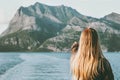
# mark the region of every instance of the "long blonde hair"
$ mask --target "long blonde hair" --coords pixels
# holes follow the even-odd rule
[[[74,59],[71,60],[71,69],[73,76],[73,80],[93,80],[93,78],[99,74],[97,69],[99,61],[100,58],[104,58],[104,57],[101,50],[99,42],[98,35],[95,29],[90,28],[86,28],[81,34],[81,37],[80,38],[78,50],[75,56],[74,55]]]

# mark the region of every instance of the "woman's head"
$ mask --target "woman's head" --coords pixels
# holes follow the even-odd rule
[[[83,31],[81,34],[79,45],[79,51],[77,52],[81,52],[84,57],[90,57],[90,56],[94,58],[96,58],[100,57],[101,49],[99,43],[98,35],[95,29],[91,28],[87,28],[84,30]]]
[[[93,76],[96,76],[98,74],[97,69],[98,62],[99,58],[100,58],[104,57],[101,50],[99,43],[98,35],[95,29],[91,28],[86,28],[86,30],[85,28],[81,34],[81,37],[80,38],[78,51],[75,56],[73,60],[72,58],[71,64],[71,68],[74,78],[74,80],[92,80]]]

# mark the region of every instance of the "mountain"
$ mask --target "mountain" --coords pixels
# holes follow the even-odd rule
[[[100,19],[103,21],[108,25],[115,29],[116,29],[120,30],[120,14],[113,12],[107,15]]]
[[[119,39],[120,41],[119,33],[120,35],[120,22],[118,17],[120,16],[120,15],[116,13],[112,13],[104,17],[99,19],[88,16],[83,15],[78,12],[70,7],[64,6],[65,5],[55,6],[50,6],[36,2],[34,5],[31,5],[27,7],[20,7],[10,22],[9,25],[8,29],[4,32],[3,31],[2,36],[0,39],[0,51],[54,51],[61,52],[61,51],[65,52],[70,51],[70,47],[74,41],[79,41],[79,37],[81,32],[85,27],[89,26],[95,28],[98,32],[100,36],[101,41],[102,49],[108,51],[120,51],[119,47],[120,47],[118,44],[120,44]],[[114,44],[110,43],[114,41]],[[113,48],[111,47],[116,46]],[[117,44],[118,46],[115,45]]]
[[[113,12],[112,13],[105,16],[104,19],[106,19],[106,20],[114,22],[120,24],[120,14]]]

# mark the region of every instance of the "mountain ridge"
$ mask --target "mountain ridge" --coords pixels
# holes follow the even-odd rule
[[[106,20],[115,22],[116,23],[120,24],[120,14],[113,12],[103,17],[106,19]]]
[[[1,35],[4,37],[0,38],[0,51],[17,51],[15,50],[22,51],[48,51],[61,52],[61,51],[65,52],[70,51],[70,47],[74,41],[79,41],[79,37],[82,30],[88,26],[89,26],[96,29],[98,32],[101,38],[101,42],[102,48],[104,51],[120,51],[119,47],[120,42],[118,41],[120,38],[119,36],[120,32],[120,23],[116,16],[120,16],[120,15],[116,13],[112,13],[107,15],[104,17],[99,19],[88,16],[83,15],[78,12],[70,7],[64,6],[65,5],[55,6],[49,6],[38,2],[33,5],[31,5],[27,7],[22,7],[22,6],[18,9],[16,13],[10,22],[8,29]],[[111,45],[112,46],[117,44],[118,46],[112,49]],[[112,44],[111,41],[114,41],[115,43],[116,44]],[[7,45],[8,50],[4,50],[6,47]],[[112,18],[111,15],[114,15]],[[114,39],[111,38],[115,37],[114,38]],[[16,48],[14,47],[15,45],[16,47]]]

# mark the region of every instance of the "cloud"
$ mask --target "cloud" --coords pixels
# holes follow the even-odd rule
[[[0,24],[2,24],[6,21],[5,20],[4,10],[0,9]]]
[[[0,8],[0,24],[8,24],[10,20],[9,15],[9,13],[5,13],[5,10],[4,10]]]

